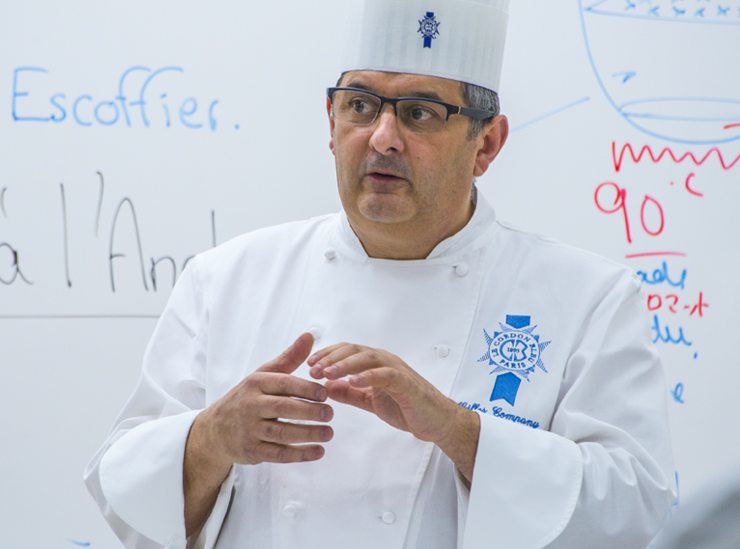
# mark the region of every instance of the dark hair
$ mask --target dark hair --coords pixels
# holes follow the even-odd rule
[[[497,92],[475,85],[461,82],[461,91],[466,107],[488,110],[494,113],[492,118],[498,115],[500,111],[500,104]],[[477,137],[485,126],[491,119],[481,120],[470,119],[469,129],[467,138],[470,142]],[[340,87],[345,73],[341,73],[335,87]]]

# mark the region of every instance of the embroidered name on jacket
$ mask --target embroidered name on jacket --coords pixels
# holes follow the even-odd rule
[[[552,341],[540,342],[540,336],[533,333],[536,327],[531,325],[531,316],[506,315],[506,324],[499,323],[501,331],[494,332],[492,337],[484,328],[484,334],[488,347],[486,354],[481,357],[478,362],[488,361],[489,365],[496,366],[489,374],[498,374],[494,386],[490,401],[504,400],[514,407],[516,397],[522,379],[529,381],[529,376],[538,368],[547,373],[546,369],[541,357],[542,353]]]
[[[505,413],[501,407],[494,406],[490,413],[496,417],[499,417],[513,422],[518,423],[537,429],[540,425],[540,423],[529,419],[512,414]],[[478,403],[474,403],[470,404],[464,400],[458,403],[467,409],[487,414],[489,410]]]

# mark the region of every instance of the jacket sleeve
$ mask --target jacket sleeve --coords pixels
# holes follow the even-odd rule
[[[567,362],[549,431],[536,430],[488,415],[481,415],[481,430],[469,500],[459,508],[466,516],[464,548],[488,546],[516,549],[560,548],[643,549],[657,533],[676,496],[667,414],[667,389],[661,362],[654,347],[639,284],[633,276],[625,276],[595,307],[583,324]]]
[[[205,406],[205,383],[207,328],[207,313],[198,281],[196,257],[185,269],[175,287],[145,353],[141,376],[133,394],[116,420],[109,437],[87,466],[84,476],[87,486],[113,530],[127,548],[152,549],[161,547],[209,549],[213,547],[228,509],[233,483],[233,472],[223,484],[216,504],[207,522],[198,534],[186,540],[184,517],[183,468],[184,450],[192,423]]]

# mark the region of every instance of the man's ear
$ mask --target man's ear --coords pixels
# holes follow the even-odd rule
[[[329,147],[334,155],[334,145],[333,141],[334,135],[335,124],[334,120],[331,115],[331,110],[332,106],[331,101],[327,96],[326,101],[327,115],[328,115],[330,126],[330,138]]]
[[[503,147],[508,137],[508,121],[506,117],[502,115],[498,115],[493,120],[488,127],[483,129],[483,142],[476,155],[475,166],[473,176],[478,177],[483,175]]]

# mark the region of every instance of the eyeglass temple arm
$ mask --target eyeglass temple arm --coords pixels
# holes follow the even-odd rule
[[[459,107],[459,112],[450,114],[459,114],[464,115],[477,120],[486,120],[494,117],[494,113],[490,111],[479,109],[463,107]]]

